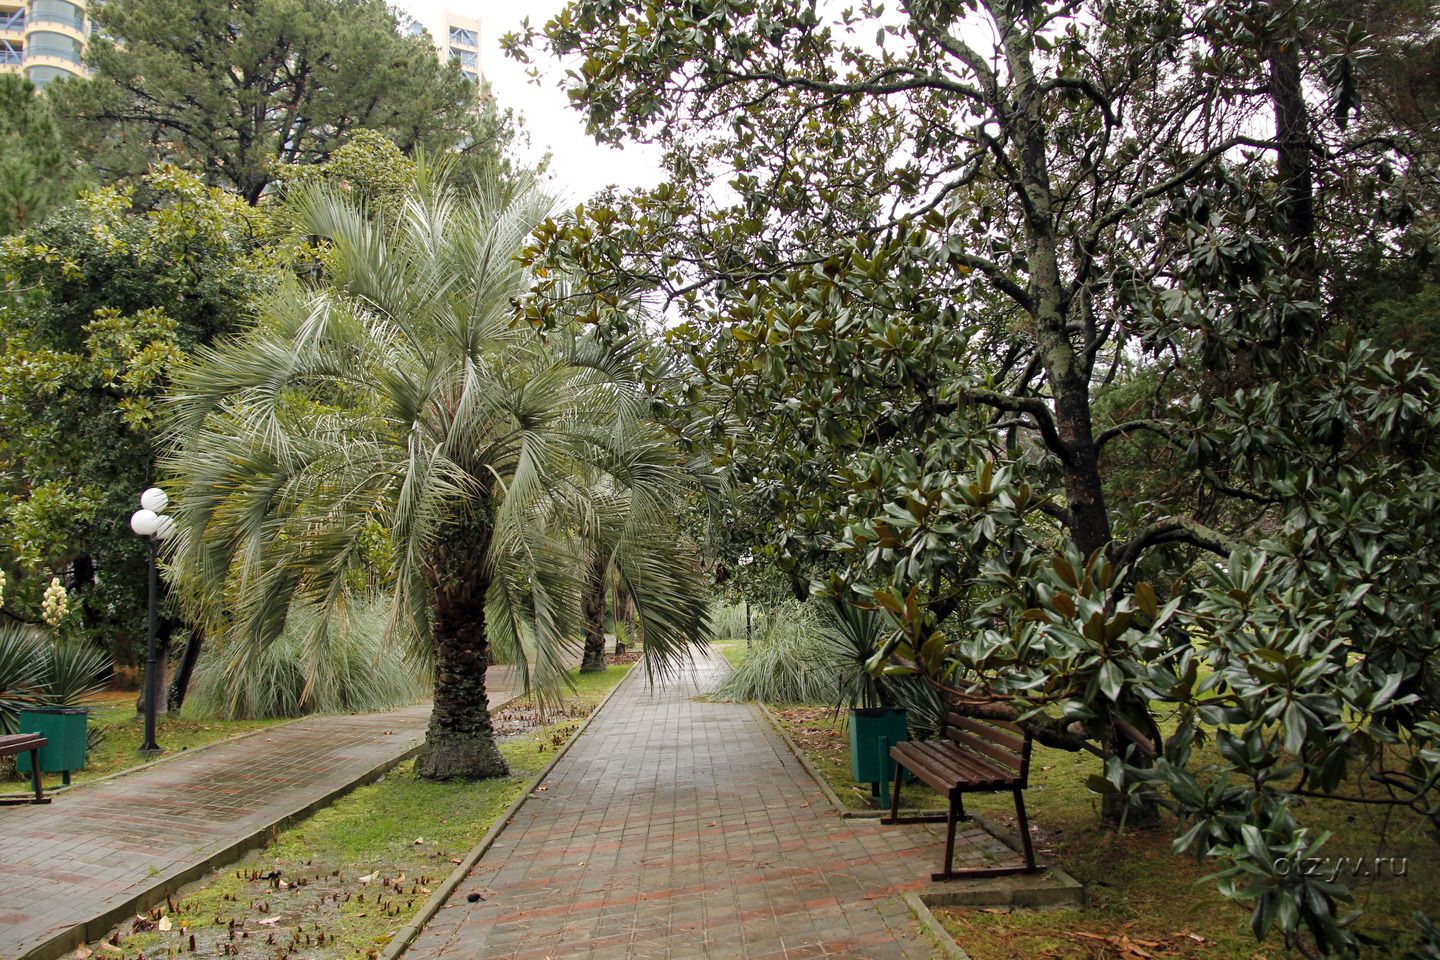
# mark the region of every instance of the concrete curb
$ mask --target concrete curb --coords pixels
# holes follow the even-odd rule
[[[952,960],[971,960],[970,956],[953,938],[940,920],[936,918],[922,898],[913,892],[907,892],[902,895],[905,901],[922,925],[937,942],[942,952]]]
[[[583,734],[612,698],[641,672],[636,663],[585,719],[576,731],[555,754],[547,765],[527,783],[518,797],[495,821],[485,835],[426,901],[408,923],[395,934],[378,960],[397,960],[408,948],[424,927],[435,915],[493,845],[518,811]]]

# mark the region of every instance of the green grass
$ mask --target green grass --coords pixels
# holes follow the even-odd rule
[[[508,777],[474,783],[435,783],[415,778],[408,763],[373,785],[361,787],[303,822],[279,832],[268,846],[177,896],[164,911],[173,926],[169,932],[133,931],[134,922],[118,928],[124,956],[190,953],[189,938],[195,936],[197,956],[268,960],[374,957],[423,904],[432,890],[449,874],[577,728],[578,724],[623,677],[628,667],[614,666],[603,673],[576,676],[577,689],[557,721],[504,740],[500,746],[512,770]],[[517,700],[496,714],[499,727],[533,718],[534,702]],[[275,870],[288,885],[283,890],[264,878]],[[468,883],[456,895],[472,892]]]
[[[718,642],[711,644],[714,648],[723,655],[732,668],[738,667],[746,657],[746,646],[743,640],[738,641]]]

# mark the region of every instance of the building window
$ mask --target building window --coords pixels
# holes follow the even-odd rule
[[[450,28],[450,44],[453,46],[478,47],[478,41],[475,32],[471,30],[455,27]]]
[[[13,31],[23,30],[26,19],[26,10],[22,9],[0,11],[0,30]]]
[[[57,66],[30,66],[26,71],[26,75],[36,88],[41,88],[52,80],[78,76],[74,73]]]
[[[19,66],[23,61],[23,48],[12,45],[9,41],[0,40],[0,65],[8,65]]]
[[[478,54],[472,51],[458,50],[452,50],[451,55],[451,60],[458,60],[463,68],[467,68],[473,71],[478,67]]]
[[[79,41],[62,34],[46,31],[32,31],[26,38],[26,54],[30,57],[44,56],[62,59],[77,65],[81,64],[82,45]]]
[[[64,0],[32,0],[29,17],[31,22],[49,22],[62,24],[82,32],[85,30],[84,12],[81,8]]]

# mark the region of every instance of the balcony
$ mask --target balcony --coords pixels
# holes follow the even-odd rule
[[[84,35],[86,31],[85,19],[52,12],[33,12],[30,17],[30,24],[50,23],[61,25],[77,31]]]
[[[36,35],[32,34],[23,52],[28,63],[39,57],[53,58],[64,62],[74,64],[78,69],[82,63],[81,53],[77,45],[54,42],[48,42],[35,39]]]
[[[19,32],[24,30],[26,19],[26,13],[24,9],[20,9],[6,13],[0,14],[0,31],[4,31]]]
[[[23,61],[23,52],[12,49],[0,49],[0,65],[7,66],[20,66]]]

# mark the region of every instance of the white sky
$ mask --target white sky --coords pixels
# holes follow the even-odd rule
[[[585,200],[596,191],[613,184],[623,187],[650,187],[662,181],[658,151],[630,145],[624,151],[598,145],[586,135],[581,114],[569,107],[567,98],[554,84],[563,73],[562,65],[547,57],[536,57],[534,64],[545,74],[539,87],[526,76],[526,67],[503,55],[499,42],[501,36],[517,29],[526,16],[537,29],[562,8],[564,0],[421,0],[392,0],[401,11],[408,13],[437,34],[443,9],[481,20],[480,68],[502,108],[508,107],[522,115],[532,143],[526,159],[537,161],[547,150],[553,155],[549,171],[562,206]]]

